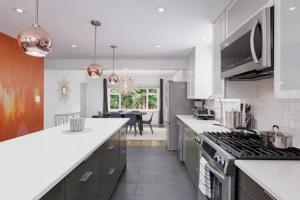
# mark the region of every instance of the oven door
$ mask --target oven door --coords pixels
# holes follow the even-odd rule
[[[198,191],[198,200],[234,200],[234,187],[233,182],[234,184],[234,178],[230,176],[227,176],[216,167],[212,158],[202,149],[201,148],[202,155],[207,161],[206,169],[208,169],[210,173],[211,189],[211,196],[210,198],[206,196],[199,190]]]
[[[237,75],[242,74],[256,70],[262,70],[267,67],[272,67],[271,56],[271,20],[270,8],[263,10],[250,20],[241,27],[227,39],[221,44],[221,70],[222,78],[229,78]]]

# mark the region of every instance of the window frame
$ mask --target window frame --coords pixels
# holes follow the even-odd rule
[[[146,111],[158,111],[160,107],[160,88],[157,86],[139,86],[134,89],[146,89],[146,109],[125,109],[130,111],[132,110],[136,110],[148,112]],[[119,92],[115,93],[111,93],[111,90],[114,89],[118,89],[117,87],[113,86],[109,86],[107,89],[108,109],[109,111],[113,111],[124,110],[123,108],[122,110],[122,94]],[[112,95],[118,95],[119,97],[119,108],[117,109],[112,109],[110,106],[110,102],[111,98],[109,97]],[[157,97],[157,108],[155,109],[149,109],[149,105],[148,98],[149,95],[153,95]],[[151,93],[150,94],[149,89],[156,89],[157,93]]]

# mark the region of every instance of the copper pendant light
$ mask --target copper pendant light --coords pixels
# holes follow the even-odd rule
[[[109,75],[108,80],[110,84],[114,85],[118,83],[119,79],[118,75],[114,72],[115,64],[115,49],[118,47],[114,45],[109,46],[113,49],[113,70],[112,74]]]
[[[35,22],[32,26],[28,27],[19,33],[18,38],[18,43],[22,50],[27,54],[31,56],[40,57],[45,57],[51,50],[53,46],[53,44],[52,40],[47,32],[43,29],[42,29],[38,23],[39,0],[36,0],[36,11]]]
[[[90,77],[95,79],[100,77],[103,71],[101,67],[97,64],[96,60],[97,52],[97,27],[101,25],[101,23],[100,22],[96,20],[92,20],[91,23],[95,28],[94,45],[94,59],[93,63],[88,66],[87,71],[87,72]]]

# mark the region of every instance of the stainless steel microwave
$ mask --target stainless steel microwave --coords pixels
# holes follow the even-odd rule
[[[235,80],[249,80],[273,77],[273,60],[274,52],[273,48],[274,34],[274,7],[271,8],[265,8],[254,16],[224,41],[221,45],[221,77],[230,79]]]

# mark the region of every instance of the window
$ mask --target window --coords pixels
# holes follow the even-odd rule
[[[112,110],[126,109],[147,110],[157,110],[158,108],[158,88],[152,88],[154,87],[148,88],[137,88],[132,94],[128,95],[126,95],[120,94],[118,89],[113,87],[109,88],[108,89],[108,93],[109,109]]]

